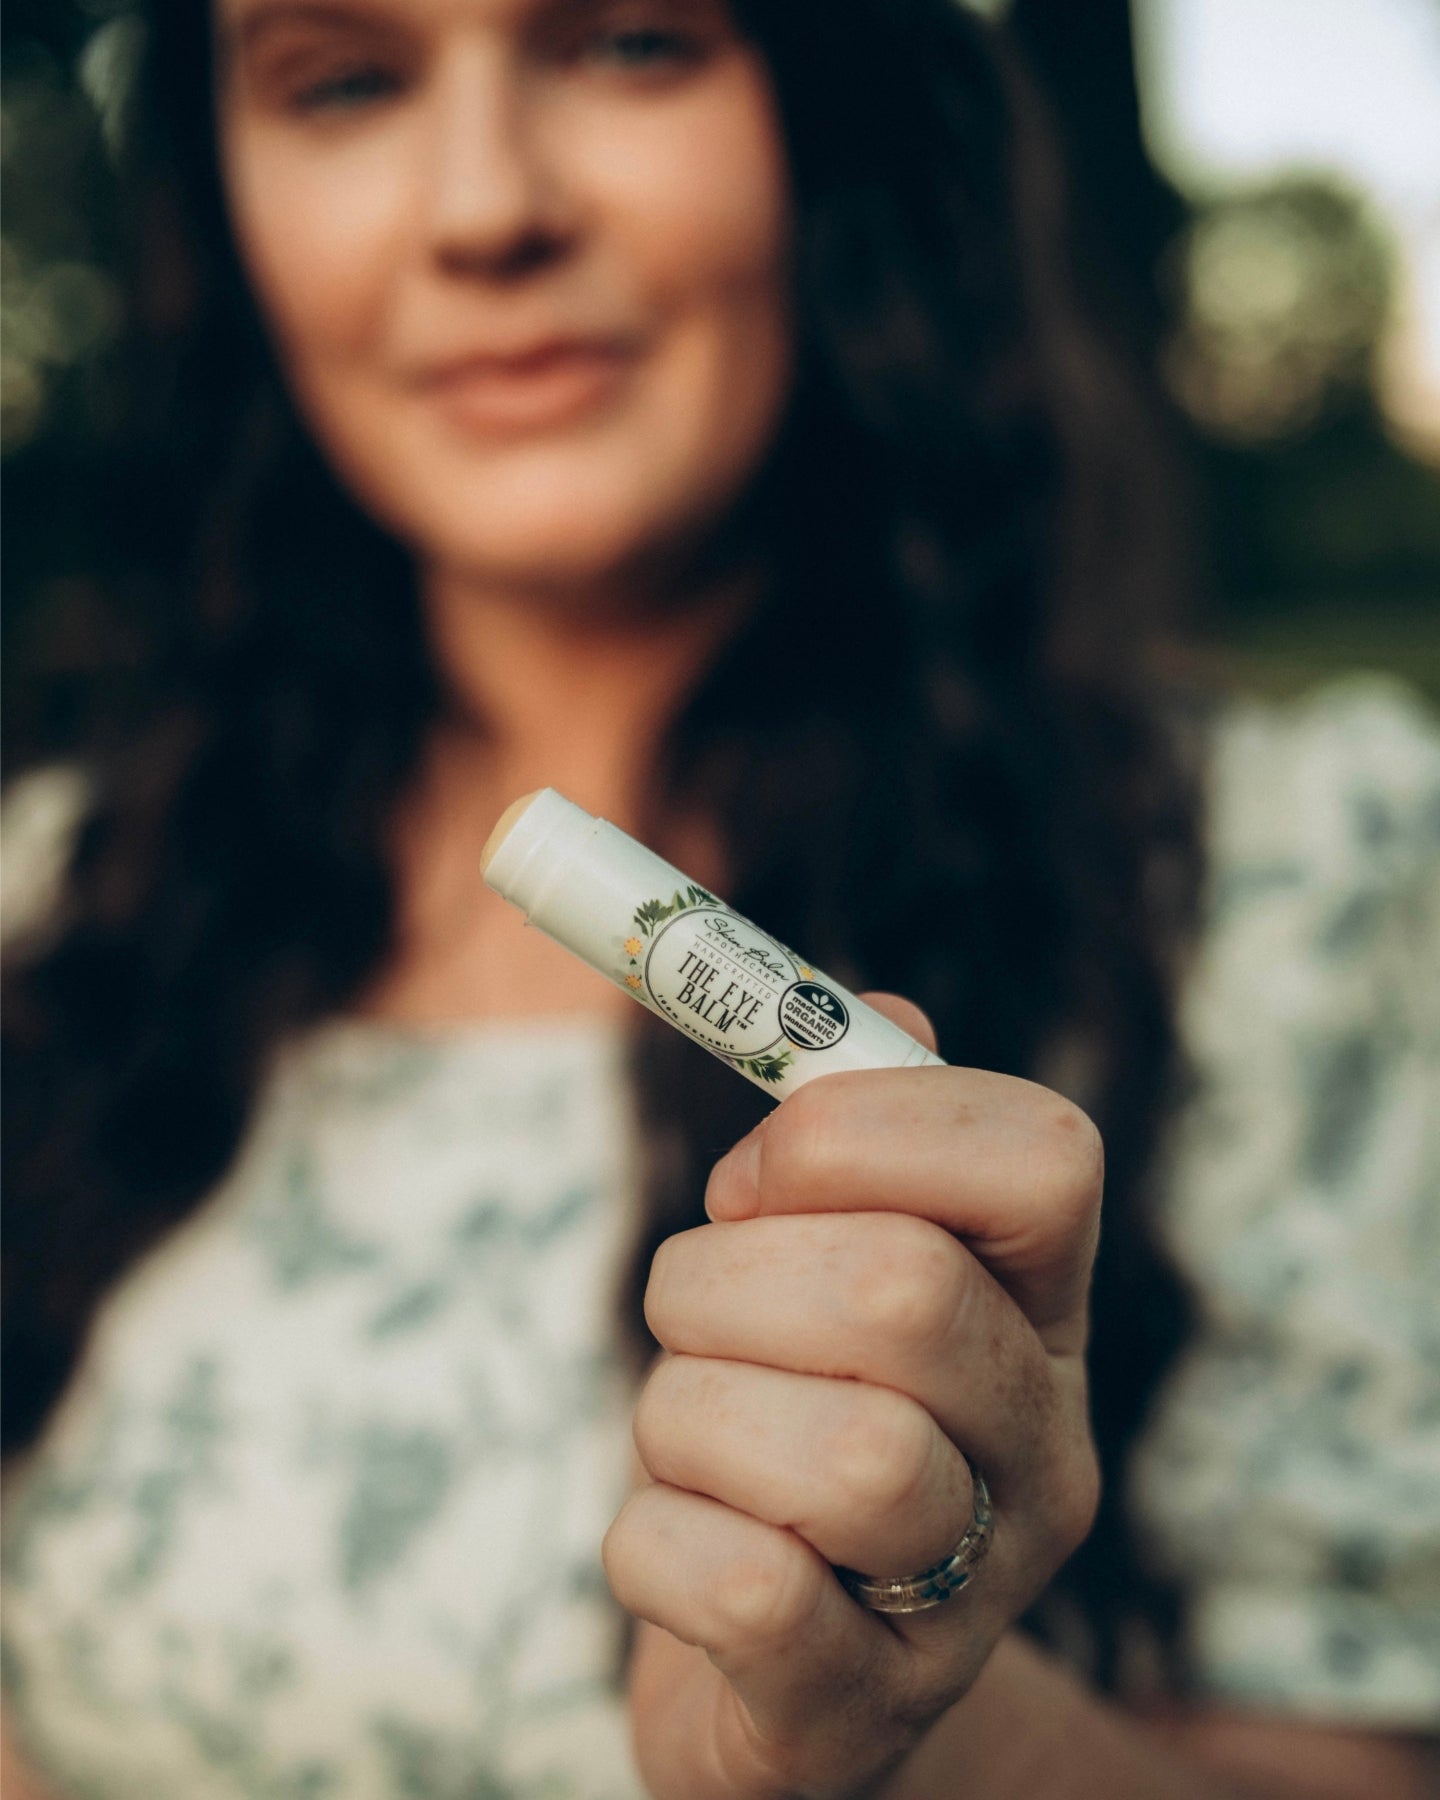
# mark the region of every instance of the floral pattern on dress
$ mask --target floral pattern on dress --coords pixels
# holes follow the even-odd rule
[[[627,1488],[633,1384],[612,1344],[613,1298],[632,1228],[621,1034],[604,1024],[484,1026],[430,1035],[342,1021],[293,1046],[281,1059],[237,1167],[204,1207],[124,1280],[106,1304],[90,1354],[7,1508],[4,1550],[6,1699],[30,1759],[74,1800],[249,1800],[639,1800],[623,1704],[623,1620],[605,1584],[598,1546]]]
[[[1175,1123],[1162,1199],[1164,1232],[1201,1305],[1201,1329],[1162,1395],[1150,1431],[1132,1459],[1131,1497],[1157,1563],[1180,1581],[1188,1600],[1189,1649],[1199,1690],[1223,1699],[1341,1722],[1418,1727],[1440,1721],[1440,730],[1403,688],[1358,677],[1286,707],[1235,706],[1216,740],[1210,767],[1211,918],[1183,996],[1181,1024],[1198,1088]]]

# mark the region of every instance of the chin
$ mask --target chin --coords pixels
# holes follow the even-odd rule
[[[539,470],[492,471],[483,483],[462,475],[395,500],[387,510],[421,560],[471,572],[476,579],[523,588],[586,588],[637,578],[659,558],[702,537],[711,512],[723,511],[724,496],[693,492],[670,493],[632,467],[628,474],[614,462],[607,468],[568,480],[548,478]]]
[[[577,590],[612,585],[639,570],[654,553],[654,537],[640,530],[626,531],[615,518],[592,522],[579,518],[568,519],[564,530],[557,532],[554,516],[539,519],[512,519],[494,531],[441,527],[425,533],[417,546],[421,560],[464,572],[488,584],[519,589]]]

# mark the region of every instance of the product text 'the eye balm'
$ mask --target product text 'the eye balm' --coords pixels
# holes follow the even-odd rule
[[[547,788],[517,800],[501,815],[481,855],[485,884],[524,912],[528,922],[777,1098],[819,1075],[846,1069],[942,1064],[941,1058],[627,834]]]

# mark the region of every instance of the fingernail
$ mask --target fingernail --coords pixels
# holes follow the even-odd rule
[[[712,1221],[732,1221],[755,1216],[760,1208],[759,1182],[761,1149],[760,1132],[758,1128],[739,1141],[715,1166],[708,1182],[705,1199],[705,1211]]]

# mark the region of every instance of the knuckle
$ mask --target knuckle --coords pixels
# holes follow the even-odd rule
[[[884,1247],[871,1255],[853,1277],[851,1304],[859,1330],[900,1350],[925,1351],[948,1338],[963,1307],[968,1284],[963,1250],[948,1233],[926,1221],[894,1213],[885,1217]]]
[[[1060,1096],[1051,1094],[1041,1132],[1044,1149],[1045,1198],[1050,1208],[1068,1221],[1080,1223],[1096,1208],[1104,1180],[1104,1146],[1098,1127],[1082,1109]]]
[[[665,1313],[664,1296],[673,1255],[668,1238],[658,1246],[652,1258],[643,1300],[643,1312],[646,1324],[658,1341],[663,1341],[663,1328]]]
[[[1049,1530],[1058,1543],[1062,1557],[1068,1557],[1088,1536],[1094,1524],[1101,1498],[1102,1482],[1100,1467],[1092,1445],[1087,1442],[1071,1451],[1051,1483],[1047,1509]]]
[[[631,1575],[641,1561],[642,1543],[638,1542],[633,1501],[627,1500],[603,1536],[600,1548],[601,1561],[607,1581],[617,1601],[624,1606],[626,1595],[632,1592]]]
[[[836,1152],[843,1116],[838,1110],[831,1095],[824,1091],[826,1083],[807,1083],[790,1095],[785,1104],[770,1115],[761,1134],[761,1187],[766,1194],[791,1193],[809,1187]]]
[[[665,1345],[674,1334],[678,1315],[677,1300],[686,1284],[684,1279],[687,1269],[692,1271],[704,1226],[676,1233],[661,1241],[652,1256],[643,1302],[644,1320],[657,1341]]]
[[[665,1443],[668,1437],[671,1414],[671,1381],[667,1373],[673,1359],[668,1359],[653,1370],[644,1385],[636,1402],[632,1420],[632,1437],[642,1462],[652,1474],[657,1473],[657,1465],[663,1463]]]
[[[780,1643],[803,1631],[820,1603],[821,1585],[816,1560],[805,1553],[797,1540],[778,1539],[772,1547],[757,1547],[732,1557],[715,1579],[710,1596],[721,1646]]]
[[[861,1518],[882,1518],[894,1512],[908,1509],[928,1477],[933,1451],[932,1430],[921,1408],[885,1401],[876,1390],[876,1399],[859,1405],[844,1426],[836,1433],[828,1450],[832,1466],[829,1479],[853,1516]]]
[[[632,1420],[632,1436],[642,1462],[650,1473],[660,1479],[683,1472],[693,1459],[694,1424],[697,1419],[712,1418],[723,1403],[712,1368],[707,1369],[699,1358],[680,1354],[667,1356],[652,1368],[637,1398]]]
[[[1075,1548],[1087,1538],[1095,1522],[1102,1494],[1102,1481],[1098,1458],[1089,1445],[1077,1458],[1069,1488],[1069,1501],[1065,1525],[1071,1548]]]

